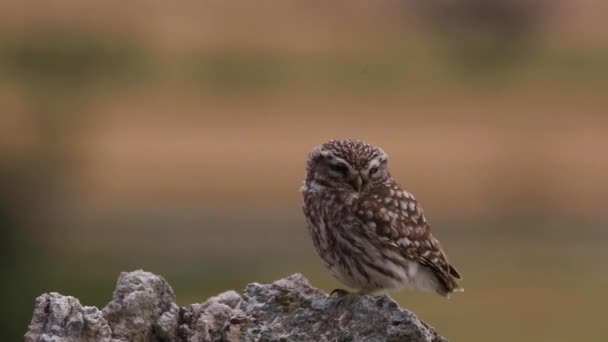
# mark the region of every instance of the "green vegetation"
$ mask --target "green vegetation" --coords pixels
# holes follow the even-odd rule
[[[484,86],[517,80],[519,82],[565,82],[576,81],[595,86],[597,82],[605,83],[608,78],[608,52],[604,49],[593,48],[553,50],[517,45],[506,51],[490,49],[475,50],[466,45],[438,40],[428,48],[402,41],[395,41],[390,48],[376,51],[328,53],[292,53],[260,48],[219,48],[215,50],[201,50],[173,58],[161,58],[154,49],[136,44],[130,39],[86,32],[50,31],[12,37],[0,42],[0,80],[44,89],[62,87],[78,94],[88,89],[110,84],[149,87],[172,82],[181,87],[199,87],[216,95],[235,92],[285,92],[302,91],[315,93],[315,89],[335,90],[346,92],[361,90],[375,93],[393,89],[436,86],[449,87],[474,86],[481,79]]]

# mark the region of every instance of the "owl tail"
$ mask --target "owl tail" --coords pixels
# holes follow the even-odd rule
[[[448,264],[449,272],[442,271],[436,274],[443,286],[437,292],[444,297],[449,298],[451,293],[456,292],[464,292],[464,288],[459,284],[459,280],[462,280],[462,278],[458,271],[451,265]]]
[[[444,254],[442,253],[440,258],[436,258],[434,262],[424,257],[420,258],[419,261],[422,265],[428,267],[432,272],[438,281],[439,285],[436,289],[437,293],[445,297],[449,297],[450,294],[454,292],[462,292],[465,290],[460,286],[459,282],[462,278],[458,271],[447,261]]]

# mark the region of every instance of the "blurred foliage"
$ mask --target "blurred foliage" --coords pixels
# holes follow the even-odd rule
[[[464,69],[462,75],[477,76],[488,76],[526,60],[534,51],[533,45],[538,42],[539,29],[551,10],[551,2],[544,0],[495,0],[491,1],[479,0],[462,0],[458,1],[444,0],[414,1],[413,2],[427,20],[425,22],[438,40],[439,46],[446,55],[444,60],[453,63],[455,67]]]
[[[49,278],[47,272],[48,268],[46,250],[29,237],[32,233],[29,218],[37,206],[33,194],[40,190],[31,188],[31,183],[24,181],[24,173],[13,165],[0,161],[0,216],[0,267],[3,279],[0,283],[0,293],[4,294],[3,303],[7,310],[3,310],[0,314],[0,341],[16,341],[22,339],[27,323],[31,317],[31,310],[34,298],[44,290]]]
[[[450,27],[452,20],[442,20],[439,13],[437,33],[431,43],[438,52],[430,56],[419,46],[396,40],[386,49],[371,52],[294,54],[268,49],[236,47],[222,47],[212,50],[206,49],[173,59],[160,59],[152,49],[136,45],[127,38],[76,30],[32,32],[0,40],[0,76],[4,81],[20,85],[35,98],[49,104],[79,101],[88,91],[113,84],[151,86],[171,82],[199,85],[213,94],[247,91],[251,92],[304,90],[315,93],[315,89],[335,89],[347,92],[359,89],[368,92],[379,92],[384,90],[431,86],[449,83],[475,85],[469,81],[482,77],[494,83],[500,83],[515,77],[521,79],[541,73],[566,81],[575,78],[604,81],[608,72],[608,60],[606,49],[591,47],[574,50],[544,49],[534,44],[533,34],[524,34],[515,29],[482,29],[476,26],[459,29]],[[446,9],[434,3],[444,10],[432,9],[440,13],[458,13],[463,10]]]
[[[486,42],[497,48],[501,45],[509,45],[517,42],[535,37],[544,20],[550,13],[552,2],[544,0],[496,0],[492,1],[476,0],[461,0],[457,1],[447,0],[431,0],[418,3],[416,4],[424,9],[424,14],[427,19],[426,23],[432,25],[435,31],[461,39],[467,36],[484,36]]]
[[[45,272],[49,269],[45,255],[48,251],[45,246],[37,246],[57,225],[58,216],[49,205],[57,196],[65,179],[75,176],[74,172],[79,136],[84,133],[82,129],[89,118],[79,110],[92,87],[98,86],[109,80],[130,78],[138,68],[135,63],[142,63],[137,51],[128,45],[93,34],[76,30],[64,31],[51,30],[7,38],[0,42],[0,70],[6,80],[14,83],[21,88],[28,99],[28,112],[24,113],[32,127],[33,143],[28,153],[17,159],[5,160],[0,166],[0,188],[4,189],[0,202],[0,225],[3,229],[1,250],[6,253],[2,260],[8,264],[3,266],[3,274],[10,282],[2,282],[6,287],[2,293],[15,293],[9,299],[13,310],[5,312],[11,317],[2,317],[3,326],[6,321],[8,326],[1,328],[0,341],[15,341],[21,339],[31,312],[32,299],[42,292],[50,290],[53,283],[53,277]],[[9,322],[21,322],[17,326]],[[33,234],[37,239],[30,239]]]
[[[215,51],[203,52],[190,59],[191,63],[187,70],[193,70],[193,79],[207,88],[218,91],[251,89],[262,91],[283,86],[289,77],[284,60],[270,53],[253,49],[244,49],[226,48]]]
[[[69,87],[73,89],[79,89],[73,87],[88,86],[94,83],[102,83],[106,80],[132,78],[143,65],[144,57],[143,52],[128,41],[76,29],[57,31],[51,28],[47,30],[12,36],[2,41],[0,45],[0,58],[3,74],[18,82],[24,82],[30,84],[44,84]]]

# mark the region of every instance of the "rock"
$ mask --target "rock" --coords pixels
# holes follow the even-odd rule
[[[103,316],[101,311],[94,307],[85,306],[83,308],[77,298],[67,296],[63,296],[57,293],[44,294],[37,298],[33,316],[31,323],[25,336],[25,341],[29,342],[38,341],[52,342],[91,341],[110,342],[112,331],[107,321]]]
[[[226,339],[226,329],[230,329],[230,323],[233,319],[235,315],[239,315],[239,311],[237,307],[241,301],[241,297],[234,291],[227,291],[217,296],[212,297],[202,304],[192,304],[182,309],[181,324],[178,331],[178,336],[184,341],[192,342],[205,341],[214,341]]]
[[[386,296],[375,297],[371,296],[362,296],[357,298],[345,297],[329,297],[319,290],[311,287],[306,279],[298,273],[269,285],[249,284],[245,290],[241,309],[249,316],[255,317],[254,322],[249,322],[242,327],[245,335],[256,340],[281,341],[284,337],[288,341],[296,340],[301,341],[386,341],[439,341],[435,333],[421,322],[409,311],[400,309],[395,301]]]
[[[170,313],[180,311],[175,302],[175,296],[171,287],[162,277],[139,270],[133,272],[120,274],[111,302],[103,310],[103,314],[106,318],[112,330],[112,337],[119,341],[155,341],[154,327],[161,324],[164,329],[178,324],[168,321],[175,318]]]
[[[296,274],[269,284],[253,283],[247,286],[242,296],[234,291],[227,291],[202,303],[192,304],[181,308],[176,305],[173,290],[163,278],[143,271],[120,274],[111,302],[101,311],[93,307],[82,307],[76,298],[53,293],[41,295],[36,301],[33,317],[26,336],[26,341],[47,341],[52,342],[91,341],[114,342],[139,341],[143,342],[162,341],[196,342],[203,341],[421,341],[435,342],[444,341],[434,330],[409,311],[401,308],[387,296],[330,296],[312,287],[302,275]]]

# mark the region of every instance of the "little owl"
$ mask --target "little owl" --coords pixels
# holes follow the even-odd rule
[[[455,268],[450,264],[437,239],[432,235],[422,210],[413,195],[403,189],[390,175],[387,164],[388,158],[382,149],[358,140],[332,140],[312,150],[307,161],[305,182],[301,190],[304,198],[304,212],[315,248],[329,270],[339,281],[362,294],[375,293],[393,289],[408,288],[433,291],[447,297],[450,293],[463,290],[458,283],[461,277]]]

